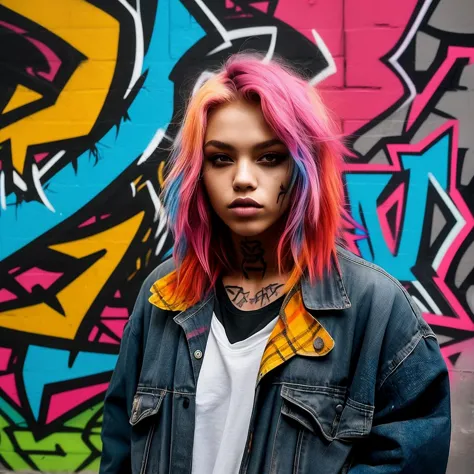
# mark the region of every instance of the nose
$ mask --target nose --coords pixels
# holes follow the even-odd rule
[[[233,186],[234,190],[255,189],[257,185],[257,180],[256,175],[250,162],[246,160],[240,160],[235,168],[235,173],[233,182]]]

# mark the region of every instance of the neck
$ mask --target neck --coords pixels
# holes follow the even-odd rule
[[[239,257],[235,260],[238,265],[233,276],[239,277],[249,282],[260,283],[270,276],[277,274],[276,243],[271,241],[264,236],[254,237],[239,237],[235,236],[233,240],[235,255]]]
[[[280,275],[278,271],[277,258],[278,233],[273,230],[257,237],[243,237],[235,235],[232,236],[236,267],[233,272],[223,276],[223,282],[228,295],[232,302],[238,307],[244,310],[253,310],[268,304],[282,296],[283,287],[290,275],[284,274]]]

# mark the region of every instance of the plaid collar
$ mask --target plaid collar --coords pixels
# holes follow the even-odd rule
[[[286,296],[282,305],[277,323],[269,338],[261,360],[258,381],[269,372],[296,355],[312,357],[318,357],[326,355],[333,349],[335,342],[329,333],[307,309],[314,310],[339,310],[349,308],[351,304],[346,292],[338,265],[336,260],[331,270],[325,274],[323,278],[314,285],[310,285],[309,281],[304,276],[300,283],[291,289]],[[171,282],[174,276],[174,270],[157,281],[152,286],[149,301],[160,309],[170,310]],[[189,308],[185,305],[179,303],[173,306],[173,311],[184,311]]]

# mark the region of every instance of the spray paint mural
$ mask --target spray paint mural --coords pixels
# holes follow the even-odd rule
[[[404,284],[436,331],[452,375],[454,420],[453,451],[467,457],[468,441],[456,433],[474,429],[469,397],[474,385],[462,378],[474,369],[474,136],[469,130],[474,117],[474,31],[471,20],[474,8],[469,0],[414,0],[392,5],[374,0],[266,1],[232,0],[38,0],[34,2],[0,0],[0,36],[2,47],[0,59],[0,463],[11,470],[67,471],[98,470],[102,400],[116,360],[122,332],[144,277],[169,254],[172,245],[159,195],[166,159],[187,94],[232,52],[251,48],[288,59],[304,71],[311,83],[319,87],[339,117],[351,149],[346,168],[347,202],[354,222],[348,224],[346,238],[355,252],[383,266]]]

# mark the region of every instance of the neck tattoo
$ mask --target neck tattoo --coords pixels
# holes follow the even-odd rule
[[[262,279],[264,277],[267,269],[267,265],[264,258],[264,250],[260,241],[256,240],[242,240],[240,246],[242,257],[242,263],[241,267],[243,274],[246,279],[249,279],[249,273],[260,273]]]
[[[285,285],[277,283],[271,283],[255,293],[254,297],[250,297],[250,291],[245,292],[242,286],[224,286],[231,300],[237,307],[241,308],[246,302],[259,307],[262,307],[269,303],[271,298],[277,299],[279,295],[277,291]]]

